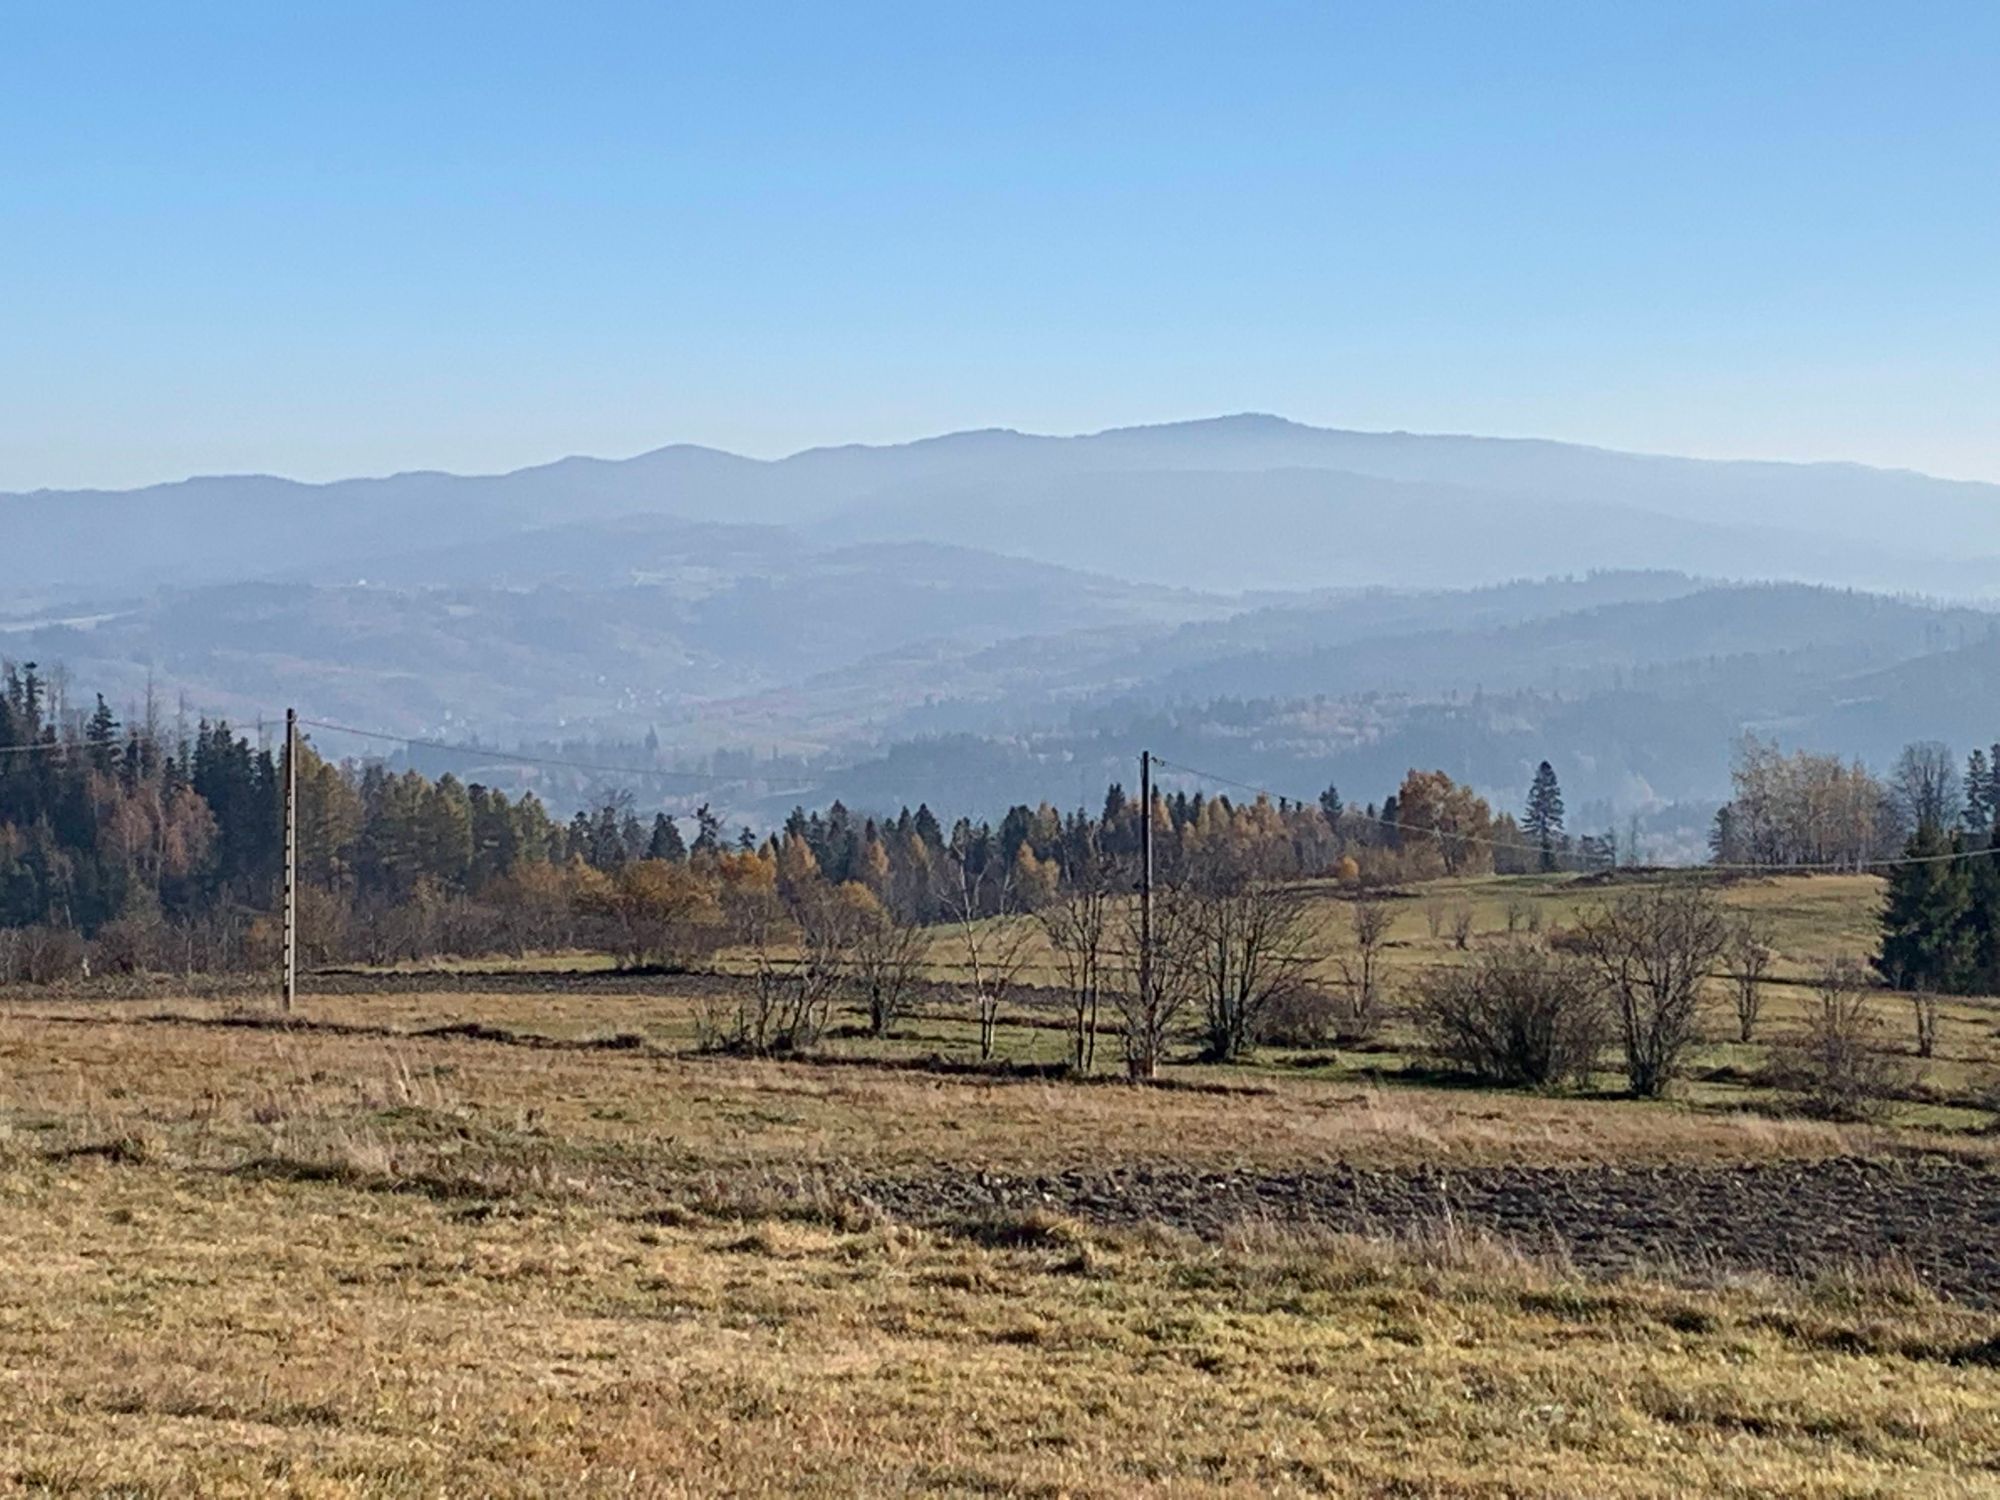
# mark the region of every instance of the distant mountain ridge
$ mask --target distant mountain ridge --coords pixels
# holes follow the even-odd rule
[[[1249,415],[1064,438],[986,429],[886,447],[830,446],[767,462],[683,444],[620,460],[573,458],[492,477],[419,472],[317,485],[253,476],[201,478],[134,491],[0,495],[0,656],[62,665],[79,693],[102,690],[121,714],[150,692],[247,721],[294,704],[323,719],[429,738],[615,746],[655,734],[664,755],[778,764],[866,807],[920,800],[977,812],[993,797],[1096,796],[1142,746],[1243,779],[1315,794],[1330,778],[1380,796],[1410,765],[1441,766],[1509,804],[1540,757],[1554,756],[1579,807],[1711,802],[1726,792],[1730,744],[1747,729],[1879,761],[1907,738],[1987,743],[2000,659],[2000,563],[2000,488],[1861,467],[1667,459],[1531,440],[1345,432]]]
[[[681,443],[620,460],[574,457],[494,476],[416,472],[314,485],[263,476],[200,477],[131,491],[42,491],[0,496],[0,551],[32,560],[21,583],[48,596],[312,572],[315,577],[362,576],[370,559],[487,536],[637,515],[803,527],[824,540],[918,540],[963,544],[1175,586],[1241,589],[1350,585],[1457,586],[1599,568],[1669,566],[1714,577],[1787,578],[1985,597],[2000,589],[2000,486],[1853,465],[1701,460],[1629,453],[1550,441],[1313,428],[1273,416],[1249,414],[1064,437],[986,428],[895,445],[822,447],[767,461]]]

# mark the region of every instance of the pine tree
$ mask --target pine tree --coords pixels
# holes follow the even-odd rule
[[[1549,761],[1543,760],[1537,768],[1528,795],[1522,823],[1523,829],[1537,842],[1541,871],[1550,872],[1557,868],[1556,850],[1564,827],[1564,806],[1556,775]]]

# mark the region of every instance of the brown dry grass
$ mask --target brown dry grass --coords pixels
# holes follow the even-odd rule
[[[303,1030],[241,1024],[222,1001],[10,1004],[0,1027],[0,1491],[81,1494],[1327,1493],[1437,1495],[1978,1495],[2000,1490],[2000,1318],[1933,1300],[1895,1265],[1861,1267],[1818,1286],[1593,1281],[1448,1228],[1386,1245],[1248,1225],[1223,1244],[1026,1217],[952,1235],[879,1222],[828,1184],[845,1171],[1036,1171],[1148,1163],[1192,1167],[1763,1160],[1921,1148],[1992,1155],[1995,1140],[1780,1120],[1695,1099],[1664,1104],[1377,1085],[1356,1076],[1234,1072],[1234,1094],[1021,1081],[683,1055],[686,1000],[661,994],[540,993],[309,997]],[[418,1034],[454,1020],[493,1028],[485,1038]],[[630,1032],[639,1048],[591,1045]]]
[[[1164,1237],[1101,1237],[1059,1221],[1018,1221],[1003,1247],[897,1228],[684,1219],[664,1225],[580,1205],[462,1205],[325,1183],[271,1181],[95,1158],[16,1161],[0,1178],[10,1210],[0,1228],[0,1474],[16,1489],[85,1494],[1273,1493],[1970,1495],[1991,1492],[2000,1426],[1994,1320],[1930,1302],[1890,1275],[1806,1290],[1592,1285],[1449,1236],[1399,1248],[1257,1233],[1217,1248]]]
[[[1263,1077],[1224,1097],[1186,1090],[936,1076],[919,1072],[614,1051],[513,1046],[489,1040],[264,1028],[104,1011],[63,1019],[15,1016],[0,1021],[0,1055],[13,1134],[73,1145],[145,1133],[178,1158],[215,1167],[298,1155],[324,1136],[447,1166],[543,1158],[581,1173],[648,1183],[681,1171],[807,1170],[827,1161],[872,1169],[953,1163],[1010,1170],[1158,1163],[1202,1167],[1518,1162],[1543,1164],[1808,1158],[1909,1145],[1988,1151],[1989,1143],[1660,1103]]]

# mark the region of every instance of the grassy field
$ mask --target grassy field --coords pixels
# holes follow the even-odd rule
[[[1711,983],[1711,1012],[1682,1101],[1730,1109],[1778,1103],[1754,1082],[1770,1040],[1796,1027],[1814,1001],[1813,983],[1833,959],[1865,961],[1875,948],[1882,881],[1873,875],[1749,878],[1718,887],[1728,910],[1755,918],[1775,953],[1756,1045],[1735,1042],[1729,984]],[[601,955],[568,954],[479,963],[442,963],[430,972],[452,981],[453,992],[368,997],[364,1014],[404,1027],[454,1022],[491,1023],[571,1038],[624,1031],[667,1051],[695,1046],[693,1010],[684,1004],[632,1005],[627,995],[584,995],[562,989],[563,978],[611,972]],[[1406,988],[1431,968],[1471,962],[1485,948],[1571,927],[1587,909],[1628,888],[1558,875],[1436,881],[1386,898],[1393,916],[1385,956],[1389,989]],[[1894,1113],[1900,1123],[1949,1130],[1979,1129],[1992,1119],[1988,1096],[2000,1082],[2000,1008],[1984,998],[1943,1001],[1937,1056],[1910,1064],[1913,1094]],[[886,1041],[866,1037],[850,1016],[826,1049],[837,1056],[891,1059],[937,1056],[964,1061],[977,1057],[978,1032],[968,1007],[933,1002]],[[1378,1082],[1417,1062],[1412,1034],[1392,1017],[1366,1050],[1265,1048],[1250,1069],[1260,1074],[1309,1072],[1331,1081]],[[1014,1006],[997,1040],[996,1055],[1009,1062],[1055,1064],[1070,1056],[1056,1003]],[[1311,919],[1319,931],[1317,978],[1331,989],[1340,987],[1339,955],[1349,938],[1350,895],[1330,883],[1312,888]],[[1914,1052],[1915,1027],[1909,997],[1878,991],[1872,1002],[1889,1049]],[[1040,932],[1029,919],[1011,918],[1029,928],[1024,984],[1056,987],[1060,980]],[[966,977],[951,930],[939,929],[931,947],[931,976],[946,985]],[[544,992],[480,991],[480,975],[549,978]],[[316,1003],[314,1014],[352,1021],[364,1013],[350,997]],[[1118,1053],[1108,1016],[1098,1069],[1115,1073]],[[1452,937],[1453,918],[1462,910],[1472,917],[1468,945],[1462,949]],[[724,952],[716,962],[724,972],[746,968],[742,957]]]
[[[1365,1222],[1228,1206],[1243,1186],[1321,1191],[1351,1179],[1399,1204],[1455,1181],[1508,1185],[1527,1170],[1564,1200],[1761,1184],[1779,1236],[1816,1213],[1859,1244],[1874,1210],[1808,1185],[1849,1170],[1951,1185],[1974,1213],[2000,1214],[2000,1145],[1972,1091],[1994,1062],[1994,1012],[1967,1002],[1946,1014],[1940,1095],[1866,1128],[1783,1118],[1713,1041],[1680,1098],[1653,1104],[1594,1094],[1516,1095],[1438,1086],[1405,1065],[1408,1040],[1392,1025],[1379,1052],[1265,1056],[1244,1069],[1176,1065],[1162,1089],[934,1071],[920,1062],[971,1050],[968,1020],[934,1007],[885,1044],[842,1031],[818,1062],[694,1056],[687,983],[547,974],[486,980],[461,973],[308,993],[292,1026],[240,1000],[3,997],[0,1042],[0,1491],[82,1494],[1332,1493],[1434,1495],[1979,1495],[2000,1492],[2000,1294],[1975,1259],[1945,1297],[1926,1284],[1922,1231],[1877,1253],[1761,1266],[1752,1251],[1611,1262],[1589,1243],[1529,1242],[1441,1206]],[[1729,899],[1769,910],[1789,976],[1866,945],[1872,887],[1824,880],[1736,886]],[[1428,899],[1473,906],[1478,943],[1503,940],[1507,906],[1542,902],[1547,926],[1591,895],[1561,883],[1485,881],[1399,902],[1396,968],[1463,958],[1428,930]],[[1627,1217],[1634,1244],[1729,1245],[1736,1225],[1700,1222],[1694,1195]],[[1058,1057],[1064,1037],[1016,1010],[1001,1037],[1014,1056]],[[1799,1000],[1781,984],[1770,1003],[1779,1029]]]

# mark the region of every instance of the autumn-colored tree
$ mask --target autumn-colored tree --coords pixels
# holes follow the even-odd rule
[[[1491,869],[1492,820],[1489,805],[1469,788],[1456,783],[1444,770],[1422,771],[1412,770],[1407,774],[1398,791],[1396,801],[1402,849],[1416,862],[1448,875],[1480,873]]]

